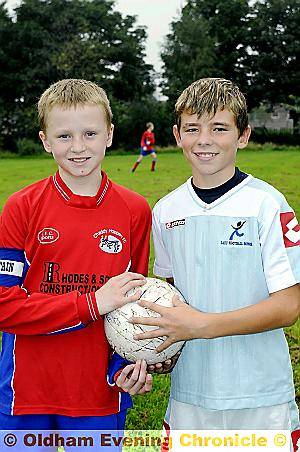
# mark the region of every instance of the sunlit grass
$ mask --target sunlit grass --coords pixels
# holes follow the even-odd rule
[[[133,175],[130,170],[136,158],[132,155],[107,156],[102,167],[114,181],[138,192],[145,196],[151,206],[166,194],[184,182],[190,175],[190,168],[179,151],[171,154],[163,153],[158,156],[157,171],[153,173],[150,170],[151,159],[146,157]],[[270,148],[266,150],[262,149],[258,151],[245,150],[238,153],[238,166],[242,170],[268,182],[284,193],[289,203],[300,217],[299,177],[300,171],[300,150],[277,151]],[[0,208],[11,193],[31,183],[54,173],[56,167],[54,162],[50,159],[24,159],[0,159]],[[128,429],[160,429],[162,422],[168,398],[169,384],[169,376],[154,376],[154,388],[151,394],[143,397],[135,397],[135,409],[131,410],[128,417],[127,425]],[[295,325],[287,330],[287,334],[292,358],[297,396],[300,401],[300,355],[299,351],[300,331],[300,320]],[[153,250],[151,246],[150,275],[153,262]]]

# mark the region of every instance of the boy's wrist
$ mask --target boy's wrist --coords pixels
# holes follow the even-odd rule
[[[77,303],[79,318],[80,319],[82,323],[86,324],[100,319],[101,318],[101,314],[98,308],[97,302],[96,301],[96,297],[94,292],[90,292],[92,293],[82,294],[84,295],[79,295],[77,299]]]
[[[200,316],[195,316],[194,320],[191,325],[191,339],[212,339],[216,338],[220,336],[220,323],[221,321],[220,316],[223,314],[217,313],[207,313],[199,312]]]

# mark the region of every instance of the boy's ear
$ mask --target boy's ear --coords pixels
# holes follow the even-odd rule
[[[248,144],[249,139],[251,134],[251,127],[248,125],[247,127],[239,138],[238,141],[238,148],[241,149],[245,148]]]
[[[39,131],[39,137],[41,140],[43,144],[44,148],[46,152],[50,153],[52,152],[51,150],[51,146],[46,137],[45,133],[43,131]]]
[[[175,138],[176,142],[179,147],[181,147],[181,139],[180,134],[178,128],[177,124],[176,126],[175,124],[173,127],[173,134]]]
[[[113,135],[114,130],[114,126],[112,123],[108,132],[107,145],[107,147],[110,147],[112,145]]]

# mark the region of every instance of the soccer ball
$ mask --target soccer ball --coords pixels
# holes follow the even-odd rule
[[[173,357],[183,346],[184,340],[173,344],[163,351],[158,354],[155,350],[167,337],[161,337],[143,340],[134,340],[133,335],[149,331],[158,328],[155,326],[149,326],[138,324],[132,324],[127,321],[132,317],[159,317],[159,314],[147,308],[141,307],[135,302],[131,302],[105,315],[104,326],[106,335],[109,343],[113,349],[121,356],[131,362],[135,362],[139,359],[145,359],[148,365],[162,362]],[[137,290],[142,289],[142,294],[140,298],[166,307],[172,307],[172,299],[175,294],[179,295],[181,300],[185,301],[179,291],[171,285],[164,281],[154,278],[146,278],[147,282],[140,288],[135,288],[129,291],[126,296],[133,295]]]

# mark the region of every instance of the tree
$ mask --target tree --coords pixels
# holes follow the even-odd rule
[[[10,91],[14,93],[11,115],[14,125],[14,134],[19,138],[36,136],[35,109],[35,105],[41,93],[52,83],[63,78],[85,78],[100,84],[107,92],[110,97],[122,102],[130,102],[138,99],[142,102],[144,97],[150,95],[154,89],[152,78],[152,66],[144,64],[146,31],[143,27],[136,26],[134,16],[122,16],[119,12],[114,10],[114,0],[24,0],[15,10],[15,20],[9,36],[10,48],[5,57],[14,62],[13,73],[10,72]],[[1,44],[1,49],[6,47]]]
[[[15,62],[10,55],[12,50],[11,41],[11,34],[13,27],[13,22],[9,16],[4,2],[0,2],[0,42],[4,44],[0,46],[0,64],[1,68],[0,87],[0,123],[1,139],[0,143],[2,147],[6,139],[6,138],[10,136],[13,125],[12,118],[10,114],[14,100],[14,91],[13,87],[16,85],[15,78],[16,80]]]
[[[186,6],[182,9],[180,18],[172,23],[172,32],[168,35],[162,54],[164,65],[164,92],[172,101],[192,81],[205,76],[218,76],[228,78],[236,82],[247,95],[249,108],[258,107],[260,103],[271,104],[286,102],[291,95],[300,97],[300,64],[300,0],[258,0],[254,1],[240,0],[188,0]]]
[[[299,28],[300,18],[300,0],[265,0],[263,1],[258,1],[253,5],[251,17],[249,21],[248,52],[244,60],[244,65],[248,80],[248,94],[250,106],[256,106],[263,101],[271,104],[287,102],[291,95],[300,96],[300,69],[299,65],[300,55],[300,32]]]
[[[181,18],[171,23],[171,32],[167,35],[161,56],[164,66],[164,80],[162,84],[163,92],[169,99],[172,103],[178,96],[183,88],[199,77],[208,76],[213,70],[215,58],[213,51],[213,41],[209,33],[209,28],[207,22],[196,10],[195,5],[190,2],[182,9]]]
[[[247,0],[233,0],[229,1],[219,0],[188,0],[186,6],[182,9],[180,18],[171,23],[171,32],[168,36],[162,54],[162,59],[164,63],[164,94],[173,100],[189,84],[196,79],[207,76],[226,77],[244,83],[245,78],[240,64],[245,52],[245,42],[247,31],[247,20],[249,9]]]

